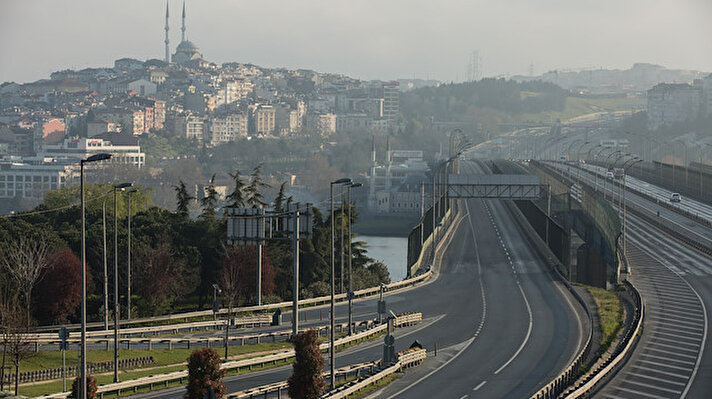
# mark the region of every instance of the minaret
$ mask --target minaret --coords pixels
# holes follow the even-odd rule
[[[168,1],[166,1],[166,10],[165,31],[165,62],[168,63],[170,62],[169,39],[169,12]]]
[[[371,210],[375,207],[376,179],[377,162],[376,161],[376,153],[375,134],[372,137],[372,162],[370,179],[369,190],[369,198],[368,205]]]
[[[186,26],[185,23],[185,15],[186,17],[185,10],[185,1],[183,1],[182,18],[181,37],[181,42],[183,42],[186,40],[185,37]]]
[[[386,173],[385,190],[388,191],[391,189],[391,172],[392,160],[391,155],[390,136],[387,136],[387,140],[386,161]]]

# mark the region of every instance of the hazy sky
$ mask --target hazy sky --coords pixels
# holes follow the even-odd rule
[[[485,76],[526,74],[532,62],[536,74],[555,69],[594,67],[626,69],[636,62],[651,62],[674,68],[712,71],[712,0],[288,0],[187,0],[187,36],[200,47],[204,58],[217,63],[236,61],[272,67],[304,68],[345,74],[363,79],[428,78],[446,81],[465,79],[468,56],[474,50],[479,50]],[[50,71],[112,65],[118,57],[163,58],[165,0],[0,0],[0,81],[24,82],[49,77]],[[170,0],[171,53],[180,40],[180,11],[182,0]]]

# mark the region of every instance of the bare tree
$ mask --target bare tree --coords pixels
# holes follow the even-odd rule
[[[24,297],[27,319],[31,321],[31,315],[30,311],[32,290],[44,271],[49,266],[49,253],[50,247],[46,238],[42,237],[36,238],[32,238],[21,236],[8,243],[0,254],[0,268],[4,269],[15,283],[18,292]]]
[[[6,356],[9,356],[15,367],[15,396],[18,396],[19,376],[19,366],[21,361],[33,354],[30,341],[27,336],[30,326],[31,321],[20,305],[19,301],[15,300],[0,304],[0,343],[3,347],[2,368],[3,375],[6,360]]]

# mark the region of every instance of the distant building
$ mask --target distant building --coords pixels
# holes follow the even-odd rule
[[[0,198],[13,198],[18,197],[36,200],[42,200],[47,191],[57,189],[74,183],[78,179],[79,171],[79,166],[75,163],[70,164],[57,162],[51,158],[22,159],[23,158],[10,158],[0,159]]]
[[[240,113],[234,113],[221,117],[215,117],[210,119],[208,131],[210,136],[210,145],[214,146],[224,143],[234,141],[242,137],[247,137],[248,133],[248,118],[246,114]]]
[[[38,156],[43,157],[50,157],[62,161],[72,161],[77,162],[82,159],[85,159],[94,154],[101,153],[111,153],[113,157],[104,164],[126,164],[133,165],[140,168],[145,165],[145,155],[138,144],[138,139],[130,135],[114,133],[107,133],[90,138],[67,138],[62,143],[55,145],[46,145]]]
[[[694,87],[688,84],[676,84],[662,83],[655,86],[647,92],[647,103],[648,125],[649,129],[656,129],[664,125],[669,125],[676,122],[683,122],[692,120],[699,116],[702,98],[702,91],[700,87]]]
[[[369,187],[368,208],[379,213],[393,213],[412,214],[419,213],[421,208],[421,194],[420,183],[425,181],[429,168],[423,159],[423,151],[390,151],[390,140],[388,140],[385,164],[379,165],[376,161],[375,138],[374,139],[372,153],[372,165],[369,180]]]
[[[101,119],[98,120],[87,122],[87,137],[93,137],[100,134],[109,133],[115,133],[119,132],[121,127],[119,123],[107,120]]]
[[[254,133],[259,136],[262,135],[271,135],[275,133],[276,119],[276,111],[274,107],[270,105],[258,104],[253,107],[252,115],[254,123]]]
[[[703,100],[703,111],[706,116],[712,116],[712,74],[707,76],[702,80]]]
[[[307,128],[311,131],[319,134],[324,137],[332,135],[336,132],[337,116],[333,113],[307,113]]]
[[[172,57],[171,62],[181,65],[187,65],[194,61],[199,61],[203,58],[197,45],[192,42],[187,40],[185,34],[186,30],[185,17],[186,19],[185,2],[183,3],[182,18],[181,37],[181,41],[178,45],[175,52]],[[168,30],[168,25],[166,20],[166,33]]]

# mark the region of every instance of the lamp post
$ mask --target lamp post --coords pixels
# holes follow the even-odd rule
[[[96,162],[109,159],[113,155],[106,153],[99,153],[91,156],[86,159],[80,159],[80,184],[81,218],[81,312],[81,365],[79,399],[86,399],[87,395],[87,384],[86,380],[87,374],[86,345],[86,252],[86,228],[85,205],[84,180],[84,163]]]
[[[127,192],[128,196],[128,240],[127,263],[127,320],[131,320],[131,194],[138,192],[138,189],[133,189]]]
[[[213,283],[212,286],[214,292],[213,309],[214,321],[218,320],[217,319],[218,304],[217,299],[217,294],[221,292],[222,292],[218,284]]]
[[[624,255],[627,254],[627,217],[626,209],[627,209],[627,194],[626,182],[627,172],[628,168],[632,167],[637,163],[644,161],[638,158],[633,158],[633,159],[626,161],[623,166],[624,171],[623,178],[623,229],[623,251]],[[624,166],[629,162],[631,162],[628,166]]]
[[[334,204],[333,185],[338,185],[351,184],[352,180],[349,178],[342,178],[337,180],[330,182],[330,207],[331,225],[330,260],[330,285],[331,289],[330,312],[330,386],[332,390],[335,389],[335,343],[334,339],[335,319],[335,311],[334,307],[335,297],[335,265],[334,242],[335,231],[334,220]]]
[[[344,292],[344,218],[345,214],[344,207],[344,186],[351,186],[350,185],[341,185],[340,190],[341,205],[340,220],[339,224],[340,226],[339,246],[340,260],[340,265],[339,292],[340,294]]]
[[[118,373],[119,341],[119,322],[120,318],[119,295],[118,262],[118,209],[117,192],[133,186],[133,183],[124,183],[113,186],[114,196],[114,214],[115,218],[114,229],[114,296],[114,310],[113,314],[114,320],[114,369],[113,382],[115,383],[119,382]]]
[[[349,312],[348,321],[348,334],[350,337],[353,333],[353,306],[352,299],[353,301],[352,268],[352,240],[351,209],[351,188],[357,188],[362,186],[362,183],[352,183],[346,187],[348,188],[347,192],[348,216],[347,220],[348,226],[348,237],[349,241],[348,246],[348,274],[349,278],[348,287],[348,308]]]

